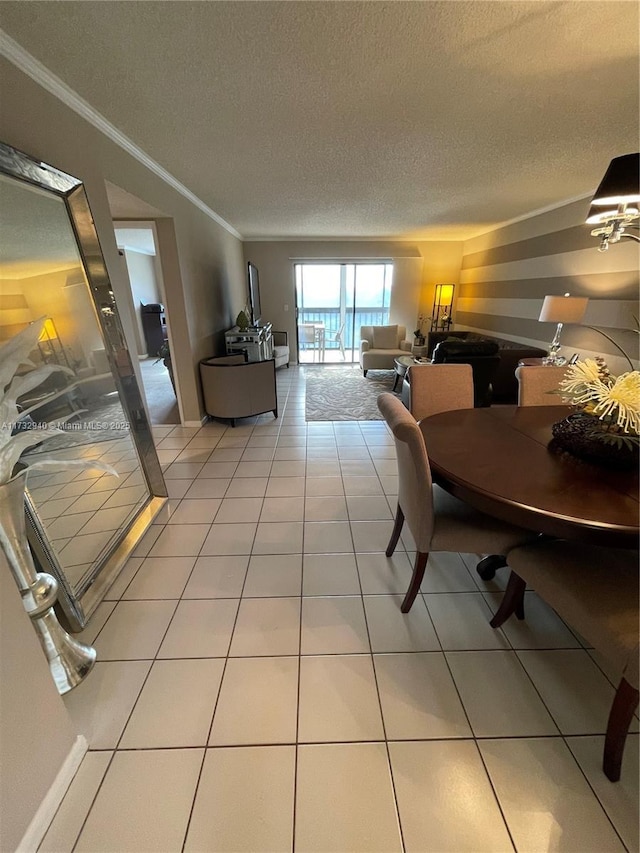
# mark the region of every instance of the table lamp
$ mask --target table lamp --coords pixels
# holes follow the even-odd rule
[[[558,324],[554,337],[549,347],[549,355],[543,359],[543,364],[548,365],[560,366],[566,364],[566,359],[559,355],[561,331],[564,323],[580,323],[585,313],[589,298],[581,297],[571,297],[568,292],[562,296],[546,295],[539,317],[539,322],[554,322]]]

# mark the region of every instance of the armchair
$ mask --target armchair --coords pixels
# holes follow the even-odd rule
[[[360,331],[360,363],[365,377],[369,369],[394,369],[395,359],[411,352],[412,346],[411,342],[405,339],[407,327],[399,325],[388,325],[386,326],[361,326]]]
[[[200,372],[205,412],[212,417],[229,419],[234,427],[236,418],[248,417],[270,411],[278,418],[274,359],[254,362],[246,362],[243,355],[234,355],[205,359],[200,362]]]
[[[273,351],[275,362],[275,367],[277,368],[284,365],[289,368],[290,352],[288,341],[288,332],[284,331],[272,331]]]

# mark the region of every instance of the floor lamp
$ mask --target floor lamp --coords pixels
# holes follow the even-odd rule
[[[455,284],[437,284],[435,288],[434,300],[431,319],[431,331],[436,331],[440,325],[442,331],[448,331],[452,321],[452,309]]]

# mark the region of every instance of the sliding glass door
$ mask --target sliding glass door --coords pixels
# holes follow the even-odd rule
[[[383,325],[388,323],[393,272],[393,263],[385,261],[351,263],[331,262],[311,262],[295,264],[296,302],[298,341],[298,362],[303,364],[350,363],[359,361],[360,327],[364,325]]]

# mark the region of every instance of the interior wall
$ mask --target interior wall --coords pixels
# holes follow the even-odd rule
[[[465,242],[455,328],[473,330],[510,338],[546,348],[554,335],[555,324],[537,322],[544,296],[565,294],[588,297],[590,301],[582,325],[566,325],[562,332],[563,354],[568,358],[576,351],[583,357],[604,356],[613,372],[628,370],[629,365],[613,344],[601,334],[585,327],[597,326],[610,336],[637,362],[638,356],[638,336],[634,331],[634,318],[639,316],[638,243],[630,240],[613,245],[604,253],[597,252],[598,240],[590,235],[590,227],[584,225],[590,200],[584,199],[504,227]]]
[[[137,336],[138,352],[139,356],[154,355],[156,353],[148,353],[142,319],[141,306],[147,304],[162,303],[155,275],[155,261],[154,257],[131,248],[122,248],[130,284],[138,334]]]
[[[77,734],[50,674],[48,665],[36,634],[23,607],[19,592],[10,572],[4,553],[0,549],[0,719],[2,725],[0,735],[0,851],[15,851],[73,745]]]
[[[224,351],[224,331],[232,326],[240,305],[244,303],[246,287],[241,241],[69,108],[3,58],[0,65],[3,82],[3,107],[0,113],[0,138],[5,142],[84,181],[100,242],[130,349],[135,352],[134,318],[127,305],[128,283],[120,264],[105,184],[108,180],[165,213],[166,219],[157,221],[158,247],[165,283],[167,312],[170,319],[175,370],[185,423],[199,423],[203,415],[198,369],[199,359]],[[169,242],[164,248],[161,242],[161,229]]]
[[[394,263],[394,277],[391,301],[391,321],[407,327],[407,335],[410,340],[419,314],[426,311],[430,314],[435,284],[443,281],[459,283],[463,243],[443,241],[408,242],[402,241],[244,241],[244,260],[253,262],[259,270],[262,313],[264,318],[272,323],[274,329],[287,330],[293,351],[296,339],[294,263],[317,260],[358,261],[373,259],[391,259]],[[236,313],[244,306],[245,293],[237,304]]]

